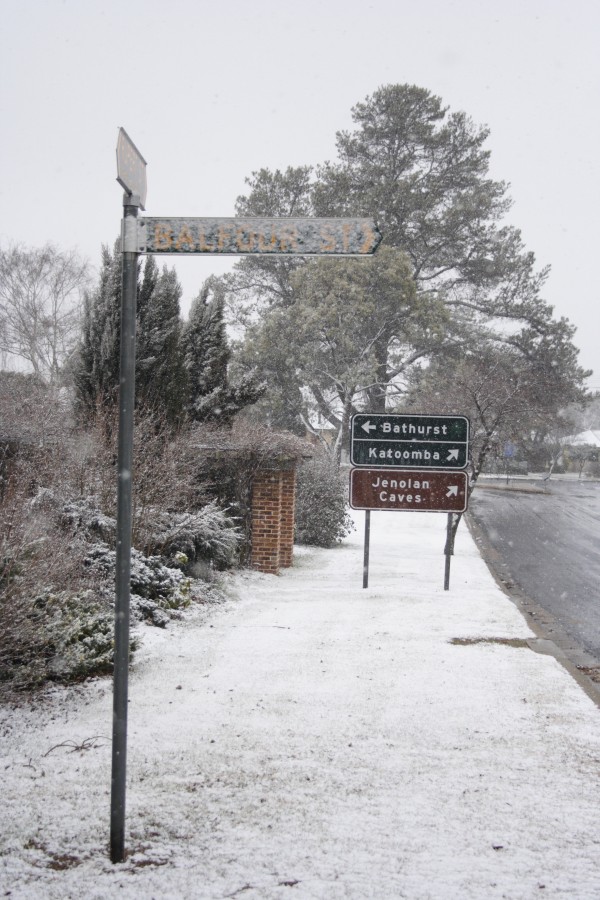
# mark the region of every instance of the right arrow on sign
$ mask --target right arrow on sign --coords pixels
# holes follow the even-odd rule
[[[452,485],[454,486],[450,486],[446,494],[446,497],[457,496],[458,496],[458,485]]]
[[[453,449],[449,451],[447,458],[448,462],[450,460],[458,460],[459,453],[459,449]]]

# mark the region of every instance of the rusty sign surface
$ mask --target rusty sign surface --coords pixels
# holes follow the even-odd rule
[[[146,161],[124,129],[120,127],[118,136],[117,151],[117,180],[127,193],[139,195],[141,208],[145,209],[147,189],[146,168]]]
[[[371,218],[294,218],[260,217],[222,218],[145,217],[137,220],[137,252],[150,254],[255,255],[307,255],[360,256],[373,254],[381,240],[381,235]]]
[[[463,512],[467,509],[468,486],[467,474],[463,471],[408,470],[394,469],[351,469],[350,476],[350,506],[354,509],[400,511],[451,512]]]

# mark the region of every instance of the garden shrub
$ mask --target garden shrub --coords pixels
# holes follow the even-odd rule
[[[65,436],[45,443],[31,442],[18,446],[4,470],[0,498],[0,681],[3,691],[30,689],[50,680],[63,682],[111,672],[113,662],[115,551],[116,523],[114,517],[115,472],[113,455],[86,435],[65,432]],[[143,496],[135,498],[143,538],[157,537],[156,553],[132,552],[131,618],[163,627],[192,601],[191,580],[184,572],[194,558],[214,558],[214,565],[220,569],[235,559],[237,528],[214,503],[190,515],[184,512],[187,497],[198,503],[200,494],[191,477],[179,478],[173,458],[156,475],[156,489],[146,480]],[[195,588],[194,599],[204,599],[204,593]],[[168,490],[177,480],[179,493]],[[168,501],[177,508],[165,508]]]
[[[156,518],[154,535],[147,541],[146,549],[151,553],[159,554],[176,565],[186,566],[201,561],[209,563],[220,571],[235,565],[242,535],[232,518],[213,500],[201,509],[193,513],[163,514]]]
[[[87,590],[77,593],[62,591],[55,593],[49,590],[32,599],[25,595],[13,596],[10,613],[3,607],[2,618],[5,630],[0,645],[0,681],[14,690],[30,689],[48,681],[66,682],[111,672],[113,665],[113,634],[114,612],[108,594],[94,590]],[[136,642],[132,640],[130,648],[135,649]]]
[[[351,532],[354,526],[347,508],[347,481],[341,477],[337,463],[326,453],[320,452],[310,460],[305,462],[299,467],[297,476],[295,536],[298,543],[327,548],[333,547]]]
[[[174,612],[189,607],[191,600],[191,581],[179,569],[166,566],[159,556],[146,556],[133,548],[131,555],[130,608],[133,619],[142,619],[160,627],[165,627]],[[104,582],[105,590],[112,592],[115,580],[116,564],[116,552],[104,544],[98,543],[90,547],[84,562],[90,573],[95,576],[95,582]]]
[[[0,438],[0,685],[4,689],[28,689],[49,680],[65,682],[111,671],[113,662],[114,599],[117,459],[116,424],[113,414],[100,411],[97,420],[84,430],[69,426],[67,408],[61,399],[45,391],[41,397],[26,395],[27,404],[15,405],[14,391],[0,391],[0,421],[5,429]],[[132,618],[163,627],[193,601],[213,602],[219,592],[210,586],[216,572],[242,561],[250,546],[250,501],[253,476],[267,464],[304,455],[308,448],[296,438],[246,426],[223,433],[213,429],[173,430],[155,416],[137,416],[134,453],[131,603]]]

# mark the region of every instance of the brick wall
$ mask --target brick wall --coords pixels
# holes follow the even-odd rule
[[[282,568],[291,567],[293,560],[295,508],[296,469],[291,469],[281,472],[281,502],[280,535],[279,563]]]
[[[293,556],[295,489],[295,468],[260,472],[253,478],[252,495],[251,566],[264,573],[279,574],[280,568],[292,566]]]

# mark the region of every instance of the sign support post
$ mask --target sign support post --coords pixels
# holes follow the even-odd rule
[[[453,551],[451,546],[452,542],[453,513],[448,513],[447,520],[447,529],[446,542],[444,551],[445,555],[445,567],[444,590],[449,590],[450,582],[450,574],[451,558]]]
[[[117,507],[114,670],[113,683],[113,730],[112,753],[110,856],[113,863],[122,862],[124,858],[128,682],[129,656],[129,625],[132,519],[132,483],[135,375],[135,354],[138,253],[129,248],[128,236],[136,225],[140,197],[125,193],[124,198],[120,367]]]
[[[370,529],[370,510],[365,510],[365,521],[364,544],[363,578],[363,589],[368,588],[369,564]]]

